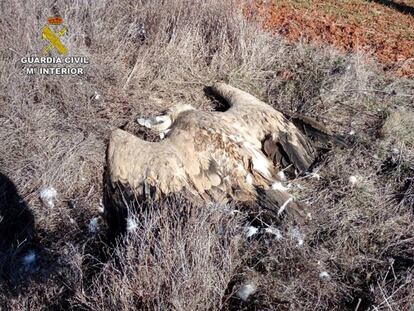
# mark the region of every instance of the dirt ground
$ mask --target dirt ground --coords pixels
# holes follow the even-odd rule
[[[252,7],[264,18],[264,27],[278,33],[282,34],[290,40],[297,40],[302,38],[308,41],[331,44],[344,51],[363,51],[374,55],[384,66],[386,70],[399,76],[414,77],[414,1],[373,1],[351,0],[346,1],[324,0],[289,0],[287,1],[256,1]]]

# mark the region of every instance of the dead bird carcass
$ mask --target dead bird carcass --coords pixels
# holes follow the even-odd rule
[[[194,200],[208,202],[212,201],[224,203],[235,200],[241,202],[256,201],[268,201],[277,212],[282,208],[294,214],[306,217],[302,207],[291,197],[277,172],[289,165],[299,173],[307,171],[318,155],[312,139],[302,131],[308,129],[311,133],[329,140],[332,135],[319,124],[306,118],[297,118],[291,121],[283,114],[264,102],[241,90],[223,83],[216,83],[211,88],[211,92],[216,96],[226,101],[229,107],[226,111],[200,111],[189,105],[176,105],[167,110],[167,114],[147,119],[137,119],[140,124],[158,132],[163,139],[158,142],[145,141],[121,129],[114,130],[111,135],[107,153],[107,165],[105,177],[105,203],[107,216],[110,226],[125,229],[126,206],[132,200],[143,202],[149,199],[156,200],[174,193],[186,191]]]

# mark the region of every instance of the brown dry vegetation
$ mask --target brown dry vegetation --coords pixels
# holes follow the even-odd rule
[[[217,1],[80,1],[72,2],[38,0],[1,3],[0,64],[0,160],[2,195],[0,203],[0,307],[5,310],[81,309],[92,310],[176,309],[182,310],[408,310],[413,304],[414,230],[413,207],[414,201],[413,80],[384,76],[374,63],[357,54],[343,54],[330,48],[289,42],[262,30],[261,21],[247,21],[232,3]],[[213,109],[214,104],[203,94],[203,87],[221,79],[251,92],[283,111],[300,112],[316,118],[338,133],[347,135],[348,147],[335,149],[324,155],[316,169],[321,179],[302,177],[292,181],[294,195],[310,205],[314,219],[305,227],[293,228],[290,222],[270,218],[284,237],[279,240],[265,232],[246,241],[242,228],[248,222],[266,227],[262,215],[253,212],[254,207],[191,206],[182,198],[171,199],[148,210],[135,209],[136,228],[112,245],[107,241],[104,222],[99,212],[107,139],[111,130],[121,126],[142,136],[148,135],[133,125],[136,116],[154,114],[179,101],[192,104],[203,109]],[[47,18],[58,10],[71,29],[65,41],[72,55],[84,55],[91,59],[84,76],[26,76],[19,58],[40,52],[44,45],[38,34]],[[57,189],[58,199],[53,209],[39,201],[39,191],[48,185]],[[256,284],[257,290],[246,303],[233,294],[246,282]],[[97,233],[89,232],[88,225],[93,217],[99,217]],[[292,233],[297,230],[305,242],[300,246]],[[23,258],[35,253],[35,260],[28,264]],[[347,180],[353,174],[358,182],[352,187]],[[327,271],[330,278],[320,278],[319,273]]]
[[[323,44],[331,44],[344,51],[364,51],[371,54],[380,61],[389,72],[401,76],[414,77],[414,71],[414,10],[413,1],[399,1],[377,0],[373,1],[357,0],[340,1],[330,0],[290,0],[288,1],[254,1],[254,6],[246,7],[246,12],[257,13],[264,17],[264,27],[283,35],[290,40],[302,39]]]

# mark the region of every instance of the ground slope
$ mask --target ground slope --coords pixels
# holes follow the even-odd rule
[[[365,51],[373,54],[384,66],[387,70],[401,76],[414,77],[414,1],[374,1],[352,0],[345,1],[325,0],[289,0],[287,1],[256,1],[254,9],[258,11],[264,18],[264,27],[284,35],[287,39],[294,40],[304,38],[309,41],[332,44],[344,51]]]

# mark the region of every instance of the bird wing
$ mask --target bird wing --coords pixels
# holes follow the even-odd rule
[[[294,165],[298,171],[303,172],[309,168],[316,158],[316,153],[308,137],[302,133],[299,129],[280,112],[269,105],[250,94],[239,89],[223,83],[216,83],[211,88],[213,93],[221,97],[228,102],[230,108],[223,113],[232,123],[240,126],[239,131],[244,131],[262,143],[261,148],[270,159],[277,165],[285,166],[290,163]]]
[[[116,237],[119,232],[125,232],[127,224],[128,209],[134,206],[136,202],[144,205],[180,192],[192,194],[191,200],[195,202],[227,202],[232,198],[237,200],[246,201],[254,198],[256,184],[252,184],[246,179],[251,161],[248,154],[243,155],[242,150],[238,144],[233,142],[221,133],[194,126],[195,127],[172,129],[167,138],[159,142],[148,142],[119,129],[112,132],[107,151],[107,167],[104,178],[104,196],[103,200],[106,218],[109,226],[109,236]]]
[[[153,187],[157,187],[156,191],[166,193],[179,191],[186,185],[186,177],[184,165],[181,155],[172,144],[168,146],[163,142],[151,142],[145,141],[125,131],[118,129],[112,132],[109,143],[107,154],[107,161],[110,179],[113,185],[119,183],[132,189],[137,196],[146,195]]]
[[[131,189],[136,198],[155,198],[184,190],[188,191],[205,199],[224,200],[229,197],[239,194],[253,193],[254,187],[246,181],[246,176],[249,165],[248,153],[243,157],[240,146],[223,137],[223,133],[214,133],[202,128],[193,128],[185,130],[172,130],[169,137],[159,142],[147,142],[131,134],[119,129],[115,130],[111,135],[107,155],[107,160],[110,185],[113,189],[118,185],[122,185],[123,189]]]

